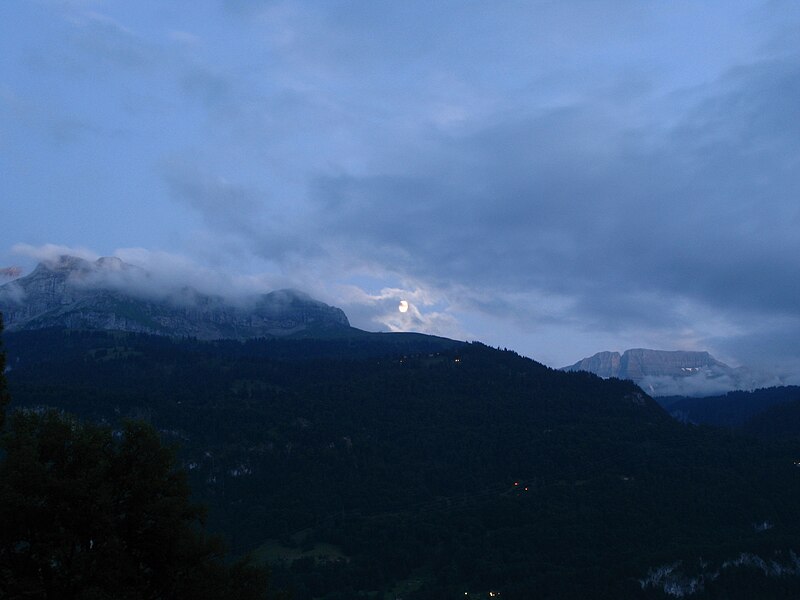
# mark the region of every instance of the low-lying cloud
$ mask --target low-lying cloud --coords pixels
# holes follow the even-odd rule
[[[25,244],[18,244],[13,247],[14,253],[20,256],[28,257],[52,266],[57,264],[63,256],[72,256],[88,261],[88,269],[74,277],[70,284],[85,288],[100,288],[116,290],[139,297],[186,299],[187,289],[208,295],[219,296],[234,302],[241,302],[253,296],[286,287],[290,282],[280,277],[271,277],[265,274],[251,276],[205,267],[183,256],[160,251],[153,251],[141,248],[124,248],[116,250],[111,257],[103,258],[91,250],[52,244],[37,247]]]

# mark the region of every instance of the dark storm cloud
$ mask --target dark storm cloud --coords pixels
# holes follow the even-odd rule
[[[284,275],[297,286],[348,306],[360,325],[487,332],[492,344],[526,343],[525,353],[550,351],[553,365],[566,364],[599,350],[641,346],[724,350],[731,357],[750,355],[748,343],[773,355],[791,351],[780,331],[795,331],[800,299],[800,58],[796,55],[797,3],[746,1],[702,3],[581,2],[297,2],[277,0],[222,0],[210,3],[41,2],[21,4],[26,29],[8,28],[0,43],[14,71],[0,83],[0,116],[13,163],[2,183],[7,196],[25,199],[25,210],[8,222],[23,242],[87,245],[109,255],[113,248],[147,246],[133,254],[144,267],[162,249],[219,268]],[[416,309],[400,319],[396,303],[406,297]],[[772,352],[765,341],[776,335]]]
[[[273,199],[266,193],[255,187],[235,183],[176,162],[167,162],[159,166],[159,171],[173,198],[188,205],[200,215],[211,230],[245,240],[250,246],[252,251],[268,257],[275,262],[287,263],[319,253],[319,249],[313,241],[299,236],[300,230],[293,214],[280,202]]]
[[[78,47],[102,61],[112,64],[116,67],[134,68],[150,66],[158,59],[158,51],[153,47],[143,42],[140,38],[112,19],[95,13],[91,13],[87,22],[88,31],[76,38],[75,42]]]
[[[101,13],[85,10],[77,11],[61,6],[66,17],[74,26],[64,38],[63,45],[47,55],[38,50],[29,50],[29,60],[33,68],[67,69],[72,75],[93,76],[101,75],[105,77],[112,76],[119,71],[152,69],[163,56],[158,46],[147,41],[116,20]],[[53,9],[60,13],[61,9]]]
[[[781,377],[786,384],[800,385],[800,371],[797,367],[800,362],[800,317],[779,319],[766,319],[758,323],[758,330],[752,332],[713,341],[724,352],[735,353],[744,364],[759,366],[767,366]]]
[[[214,178],[191,170],[179,164],[169,163],[162,165],[160,170],[174,197],[186,203],[201,214],[205,220],[216,228],[240,232],[251,233],[250,228],[255,224],[254,220],[260,213],[261,203],[257,192],[242,185],[232,183],[220,178]]]
[[[230,106],[235,102],[232,100],[233,86],[230,78],[223,74],[214,72],[206,68],[194,66],[185,70],[181,78],[181,86],[185,93],[196,98],[207,107],[217,109],[221,107]]]
[[[794,57],[761,62],[735,69],[719,81],[691,93],[702,98],[666,132],[649,125],[625,125],[625,112],[604,111],[595,105],[576,105],[524,117],[502,118],[467,136],[440,136],[422,152],[410,146],[402,165],[389,165],[385,176],[321,178],[316,185],[321,229],[334,236],[346,236],[386,254],[403,247],[403,268],[438,283],[473,282],[507,292],[533,287],[573,297],[582,312],[613,324],[621,318],[655,322],[670,318],[672,299],[682,297],[719,310],[797,315],[800,310],[800,236],[796,235],[800,212],[800,62]],[[653,298],[636,305],[646,294]]]
[[[278,0],[222,0],[222,5],[225,9],[237,14],[251,15],[269,6],[278,4]]]

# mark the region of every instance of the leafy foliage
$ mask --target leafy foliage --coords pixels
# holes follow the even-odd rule
[[[189,489],[184,476],[173,469],[172,453],[162,446],[153,428],[140,423],[127,423],[121,432],[83,423],[56,413],[17,412],[13,418],[12,427],[3,444],[7,454],[0,466],[0,520],[4,525],[0,533],[0,591],[4,598],[112,599],[165,598],[264,598],[265,582],[263,573],[242,563],[231,569],[222,563],[223,551],[220,541],[203,535],[196,527],[203,513],[189,502]]]

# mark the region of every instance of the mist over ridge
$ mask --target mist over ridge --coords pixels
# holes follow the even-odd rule
[[[239,286],[222,274],[169,268],[154,272],[116,257],[77,256],[56,253],[51,249],[31,273],[0,286],[0,309],[5,310],[9,330],[52,326],[91,327],[196,336],[207,339],[230,337],[235,338],[299,334],[312,323],[349,327],[350,323],[342,310],[319,302],[303,291],[290,288],[258,292],[251,287],[252,281]],[[706,351],[684,350],[665,351],[637,348],[619,352],[600,352],[561,369],[569,371],[585,370],[605,378],[612,377],[631,379],[653,396],[709,396],[735,390],[750,390],[766,387],[793,384],[800,380],[798,375],[743,366],[732,367],[716,359]],[[411,315],[397,314],[397,319],[406,321],[406,328],[389,328],[394,331],[408,330],[409,318],[423,325],[419,309],[412,307]],[[190,282],[221,293],[204,293],[192,286]],[[129,302],[140,303],[133,312]],[[260,315],[260,324],[253,320],[253,315]]]
[[[561,367],[565,371],[588,371],[604,378],[612,377],[632,380],[653,396],[709,396],[735,390],[747,390],[784,385],[793,380],[791,376],[782,378],[778,375],[742,366],[734,368],[716,359],[708,351],[660,350],[637,348],[627,350],[623,353],[604,351],[583,359],[569,366]]]
[[[232,300],[223,297],[203,294],[192,288],[175,282],[170,287],[152,278],[148,271],[129,264],[116,257],[102,257],[93,261],[69,255],[61,255],[40,263],[32,273],[0,287],[0,307],[9,331],[55,327],[121,330],[177,336],[190,336],[206,339],[263,337],[295,335],[313,330],[349,329],[349,322],[343,311],[315,300],[303,292],[287,289],[236,297]]]

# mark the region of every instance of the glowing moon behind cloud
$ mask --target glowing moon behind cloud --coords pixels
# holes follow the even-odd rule
[[[399,304],[398,309],[401,313],[403,313],[407,312],[409,307],[409,303],[405,300],[401,300]]]

